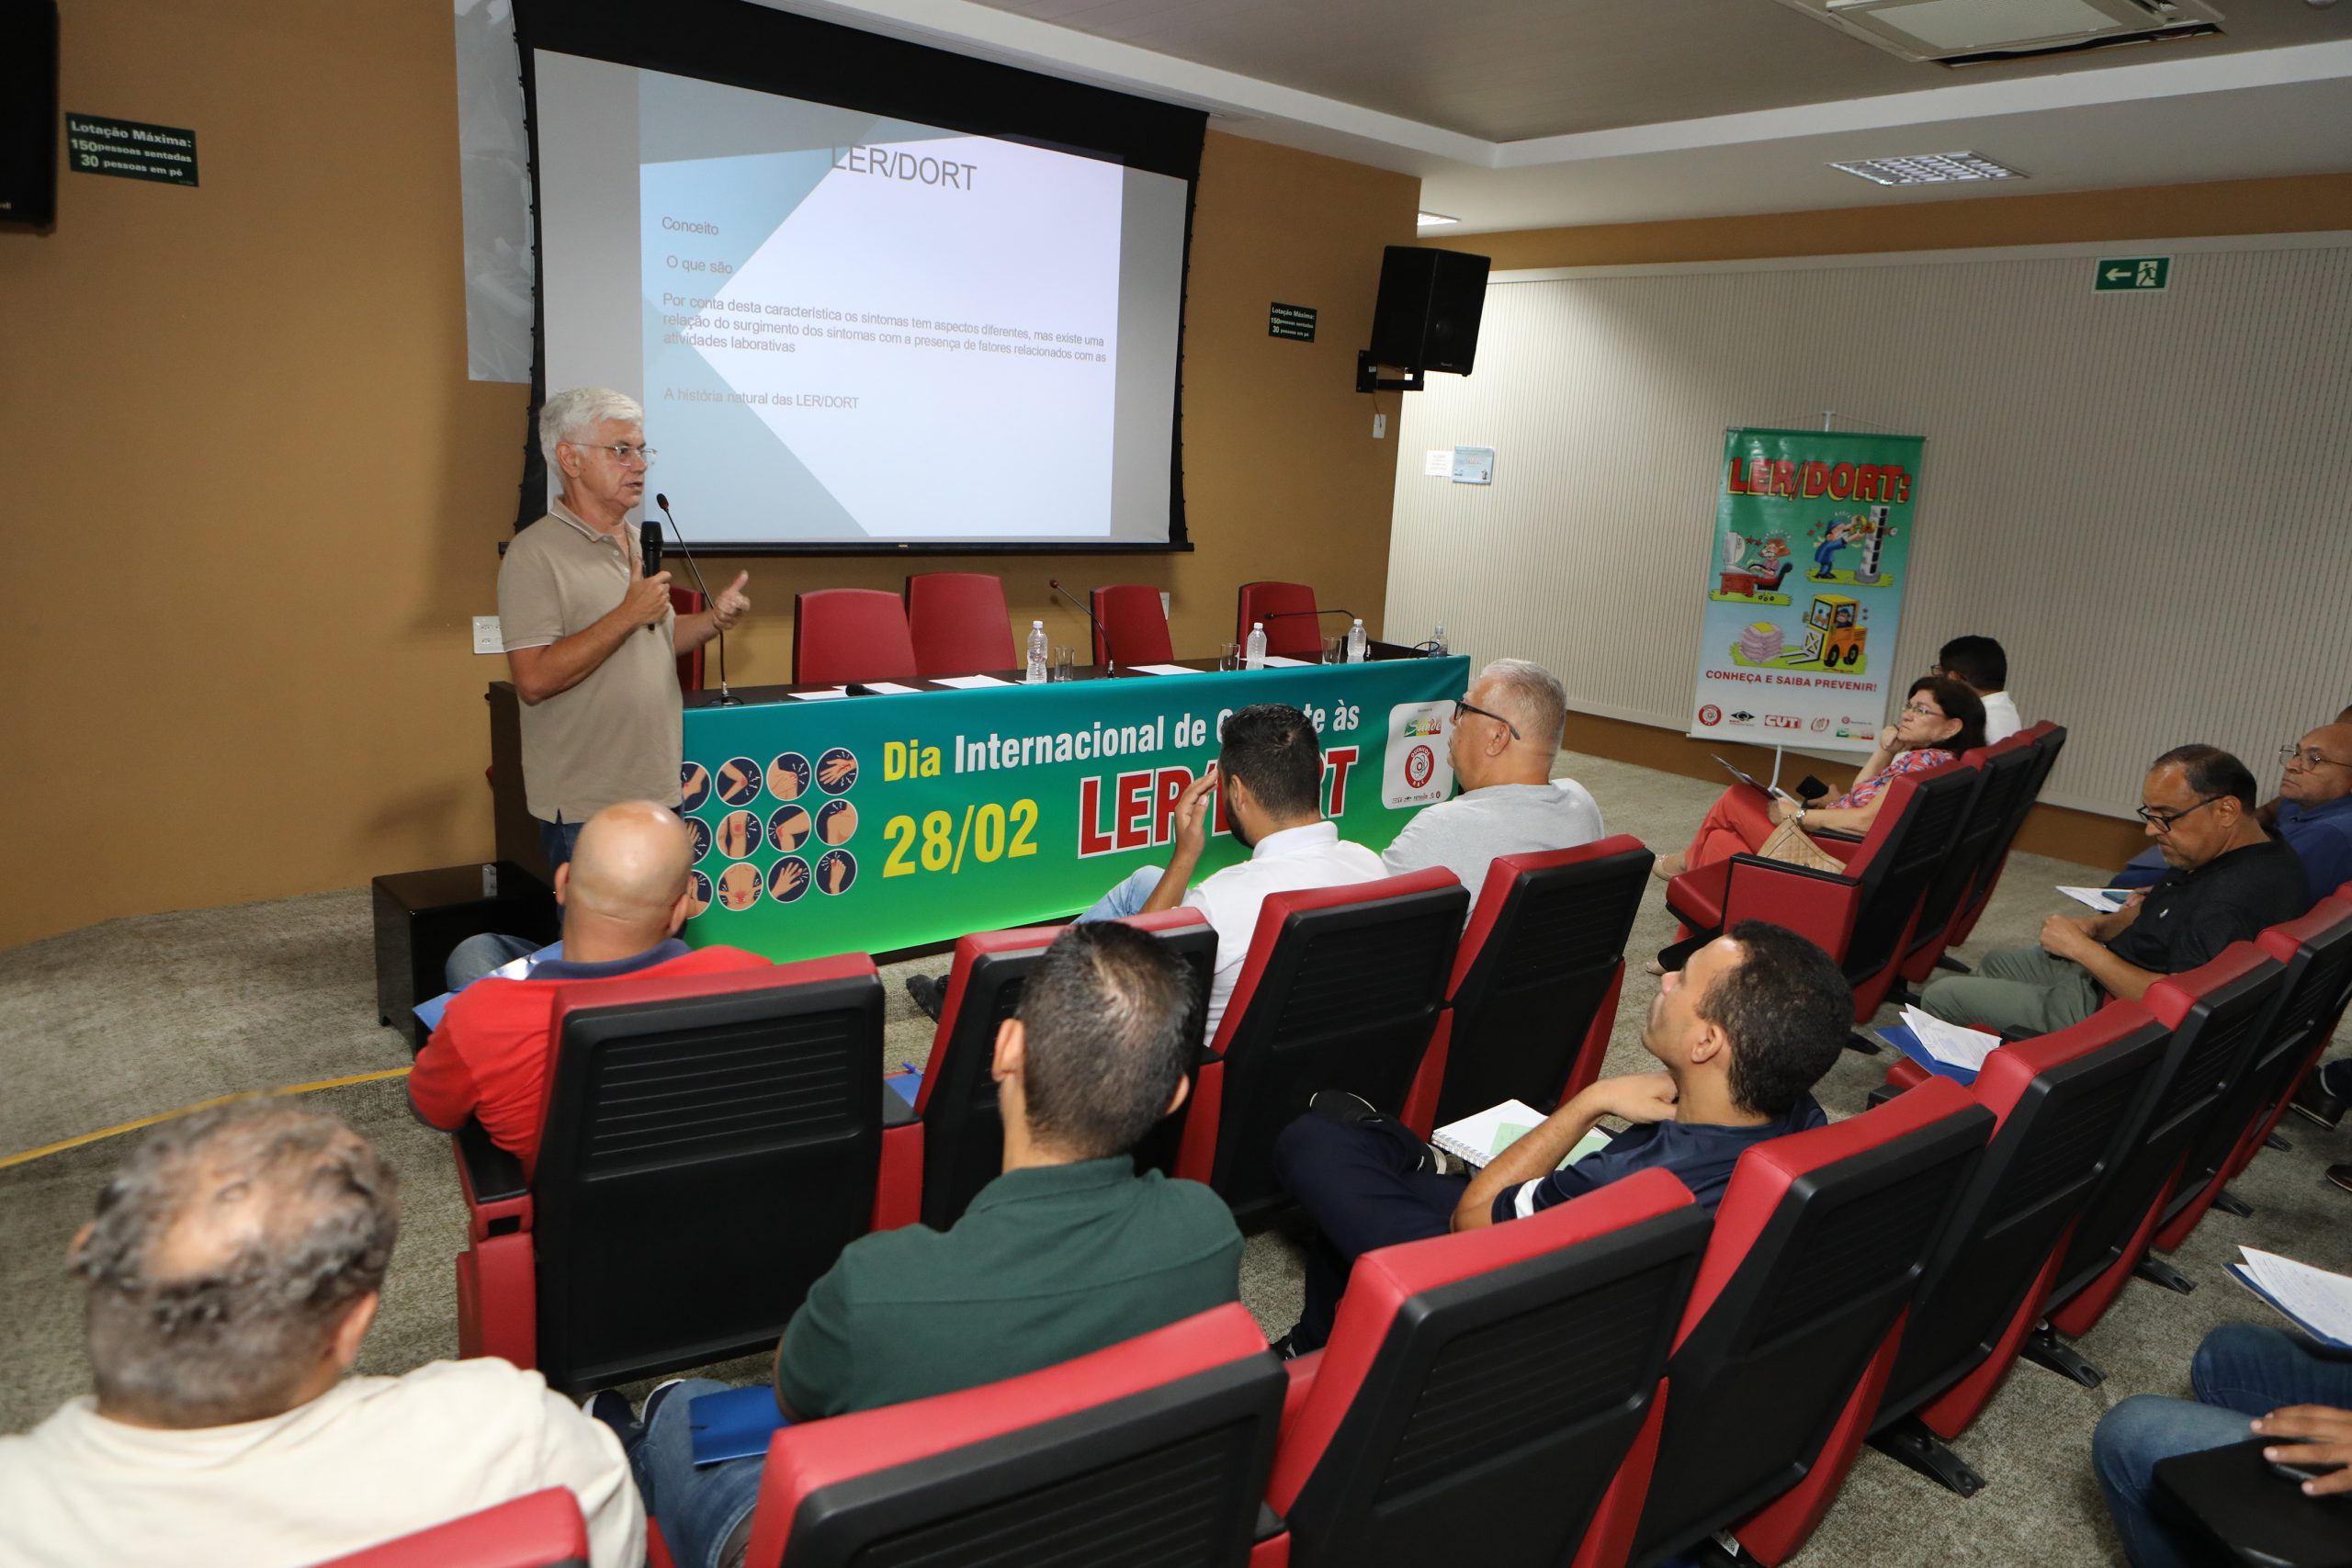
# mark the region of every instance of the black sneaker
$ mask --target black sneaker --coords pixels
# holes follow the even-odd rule
[[[927,1017],[935,1021],[940,1018],[947,987],[946,976],[933,976],[918,975],[908,977],[904,982],[904,988],[918,1009]]]
[[[661,1383],[649,1393],[640,1414],[639,1422],[641,1426],[650,1428],[658,1409],[662,1405],[673,1392],[686,1380],[674,1377]]]
[[[1307,1107],[1310,1113],[1346,1122],[1375,1122],[1382,1119],[1382,1113],[1367,1101],[1351,1092],[1338,1089],[1324,1089],[1310,1097]]]
[[[583,1412],[611,1427],[622,1439],[626,1447],[638,1439],[640,1428],[638,1417],[626,1395],[616,1387],[594,1392],[581,1402]]]
[[[2340,1189],[2352,1192],[2352,1163],[2342,1163],[2329,1166],[2325,1172],[2326,1179]]]
[[[2324,1072],[2315,1071],[2310,1075],[2290,1101],[2291,1109],[2305,1119],[2324,1128],[2333,1130],[2340,1123],[2346,1109],[2346,1101],[2327,1090]]]

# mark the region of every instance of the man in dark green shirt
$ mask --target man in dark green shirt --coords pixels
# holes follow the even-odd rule
[[[775,1380],[779,1404],[797,1419],[832,1416],[963,1389],[1053,1365],[1237,1299],[1242,1239],[1225,1203],[1204,1186],[1136,1171],[1129,1151],[1186,1096],[1187,1013],[1195,1003],[1183,963],[1149,935],[1113,921],[1069,927],[1025,981],[1017,1015],[1001,1026],[992,1060],[1004,1130],[1004,1168],[947,1233],[917,1224],[861,1237],[813,1287],[779,1345]],[[762,1466],[753,1459],[694,1468],[685,1403],[721,1386],[699,1379],[656,1393],[629,1451],[642,1490],[681,1568],[721,1568],[742,1556]]]

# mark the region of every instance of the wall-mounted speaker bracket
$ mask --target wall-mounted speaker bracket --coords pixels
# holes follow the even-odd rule
[[[1374,366],[1369,350],[1359,351],[1357,366],[1356,390],[1361,393],[1372,393],[1379,391],[1417,391],[1424,389],[1425,370],[1418,367],[1404,367],[1401,378],[1385,378],[1379,375],[1380,367]]]

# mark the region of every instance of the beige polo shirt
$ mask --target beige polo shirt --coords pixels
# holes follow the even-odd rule
[[[667,613],[651,632],[633,631],[604,662],[570,689],[520,708],[525,795],[531,814],[543,822],[580,822],[614,802],[642,798],[674,807],[681,800],[682,705],[673,646],[674,613]],[[590,626],[617,607],[639,570],[634,532],[625,526],[617,538],[589,526],[558,499],[548,515],[523,530],[509,547],[499,573],[498,600],[503,647],[507,651],[548,646]]]

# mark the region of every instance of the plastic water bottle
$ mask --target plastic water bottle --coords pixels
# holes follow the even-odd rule
[[[1368,636],[1361,618],[1355,618],[1346,637],[1345,662],[1354,663],[1366,661],[1368,655]]]
[[[1035,620],[1027,641],[1025,683],[1045,683],[1048,679],[1047,665],[1049,654],[1048,640],[1041,620]]]
[[[1430,657],[1447,657],[1450,652],[1444,626],[1442,622],[1437,624],[1430,641]]]
[[[1266,668],[1267,640],[1262,622],[1252,622],[1252,629],[1245,642],[1244,668],[1254,670]]]

